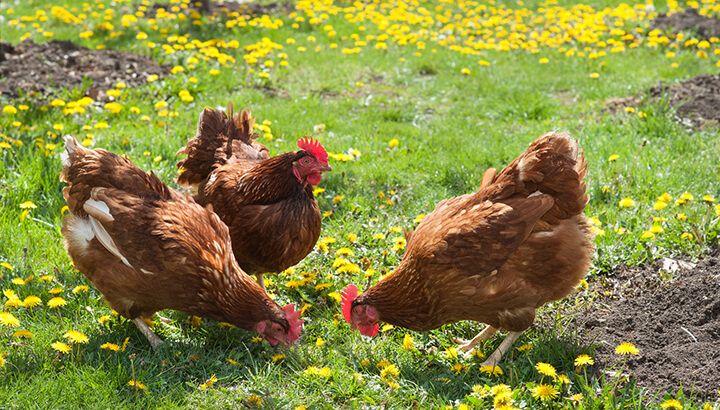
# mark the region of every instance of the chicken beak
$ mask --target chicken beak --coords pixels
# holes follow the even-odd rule
[[[324,172],[332,171],[332,167],[329,165],[324,165],[319,168],[319,171]]]

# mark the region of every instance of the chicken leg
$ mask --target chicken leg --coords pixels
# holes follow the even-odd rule
[[[260,285],[263,290],[266,290],[264,282],[263,273],[257,273],[256,276],[258,284]]]
[[[503,355],[511,348],[513,344],[520,336],[523,332],[515,332],[511,331],[508,334],[498,347],[482,364],[482,366],[487,365],[496,366],[501,360]]]
[[[153,350],[156,350],[163,342],[152,330],[145,322],[142,317],[138,317],[132,320],[140,331],[148,340]]]
[[[458,349],[464,352],[470,351],[477,343],[483,342],[491,338],[497,331],[497,329],[491,326],[487,325],[483,330],[470,341],[463,340],[458,338],[454,339],[454,342],[459,344]]]

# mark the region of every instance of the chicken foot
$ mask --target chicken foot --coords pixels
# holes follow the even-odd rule
[[[513,344],[520,336],[523,332],[516,332],[512,331],[508,333],[508,334],[498,347],[481,365],[482,366],[488,365],[495,366],[499,364],[501,360],[503,355],[511,348]]]
[[[487,325],[479,334],[475,336],[472,340],[468,341],[457,338],[454,339],[454,342],[459,344],[458,348],[460,351],[467,352],[474,348],[474,346],[489,339],[497,332],[497,328]]]
[[[148,340],[153,350],[156,350],[163,342],[152,330],[145,322],[142,317],[138,317],[132,320],[140,331]]]

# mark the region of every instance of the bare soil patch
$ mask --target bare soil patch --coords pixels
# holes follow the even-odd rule
[[[591,338],[599,345],[597,356],[602,369],[617,362],[618,356],[613,353],[615,346],[625,341],[633,342],[640,350],[639,356],[630,356],[626,365],[639,384],[653,393],[661,394],[667,391],[674,393],[681,385],[686,395],[692,391],[702,398],[714,400],[720,396],[720,251],[717,250],[694,266],[681,266],[675,271],[660,263],[641,268],[620,270],[615,277],[607,278],[603,283],[598,285],[600,293],[608,292],[611,296],[597,301],[588,313],[588,320],[584,324]]]
[[[288,14],[294,10],[293,2],[281,1],[228,0],[224,1],[211,0],[209,14],[214,15],[230,14],[236,12],[243,15],[254,16],[269,15]],[[150,16],[155,16],[160,8],[170,12],[175,5],[167,3],[154,3],[146,13]],[[189,9],[185,9],[182,13],[189,14]],[[198,11],[203,12],[199,8]]]
[[[652,23],[651,28],[674,32],[687,31],[695,34],[702,39],[707,39],[720,36],[720,19],[700,15],[696,9],[689,8],[681,12],[670,15],[660,14]]]
[[[165,75],[170,71],[149,58],[127,52],[111,50],[92,50],[67,41],[51,41],[42,45],[27,40],[15,46],[0,42],[0,93],[15,97],[19,96],[20,90],[27,95],[39,94],[45,96],[60,88],[70,89],[82,86],[86,79],[93,80],[87,94],[95,98],[104,91],[111,88],[118,82],[123,81],[129,86],[145,83],[150,74]]]
[[[608,111],[613,112],[619,112],[625,107],[636,107],[645,100],[653,102],[666,101],[669,106],[675,109],[679,120],[688,125],[697,127],[709,123],[720,123],[720,74],[714,75],[702,75],[673,84],[660,84],[653,87],[644,95],[610,99],[605,103]]]

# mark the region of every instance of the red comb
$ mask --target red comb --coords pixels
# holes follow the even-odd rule
[[[312,138],[305,137],[298,140],[297,144],[299,148],[309,153],[314,156],[317,160],[326,165],[328,164],[328,154],[324,148],[319,141]]]
[[[303,328],[304,320],[300,319],[301,312],[295,309],[295,304],[289,304],[282,308],[284,312],[290,328],[287,335],[287,340],[290,345],[297,341],[301,333]]]
[[[349,284],[342,292],[342,312],[345,319],[348,323],[351,323],[351,316],[352,302],[356,299],[358,294],[358,290],[357,286],[353,284]]]

